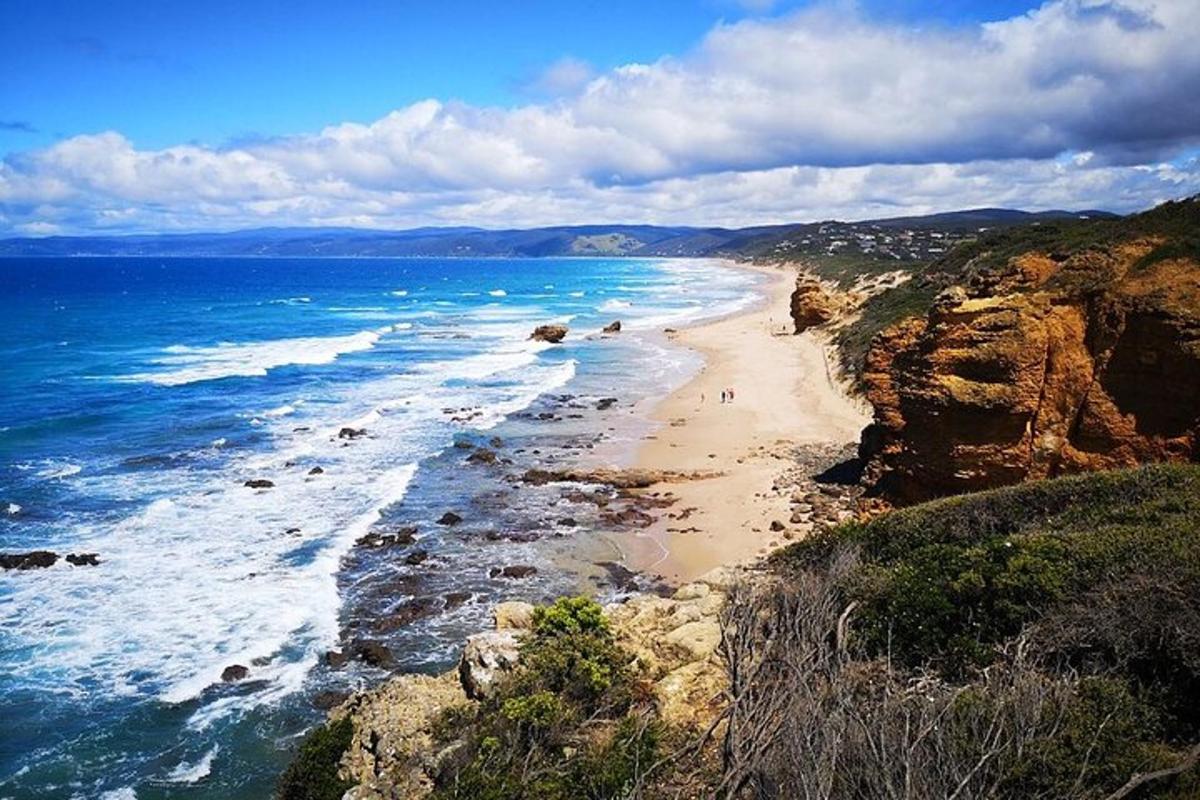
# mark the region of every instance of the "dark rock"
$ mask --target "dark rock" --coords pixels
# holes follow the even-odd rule
[[[463,518],[454,512],[448,511],[441,516],[437,521],[437,524],[448,526],[456,525],[464,520]]]
[[[636,508],[626,508],[619,511],[605,513],[603,517],[606,522],[617,525],[629,527],[644,528],[649,527],[654,521],[654,517]]]
[[[318,710],[327,711],[341,705],[349,698],[349,693],[342,691],[327,690],[318,693],[312,697],[311,702],[312,706]]]
[[[100,563],[97,553],[72,553],[65,556],[65,560],[75,566],[98,566]]]
[[[315,466],[309,470],[308,475],[319,475],[324,473],[323,468],[319,466]]]
[[[494,448],[500,448],[504,446],[504,442],[501,438],[497,436],[493,436],[489,441],[490,446]]]
[[[420,565],[428,559],[428,552],[423,549],[416,549],[405,557],[405,563],[412,566]]]
[[[770,524],[770,530],[773,532],[780,532],[785,530],[785,524],[778,520],[773,520]]]
[[[56,563],[59,557],[56,553],[49,551],[32,551],[25,553],[0,554],[0,568],[9,569],[25,570],[49,567]]]
[[[244,486],[253,489],[261,489],[272,488],[276,485],[272,481],[265,479],[252,479],[244,482]]]
[[[608,574],[611,584],[620,591],[634,591],[638,589],[636,581],[637,575],[622,564],[610,561],[597,562],[597,566],[603,568]]]
[[[501,568],[494,568],[489,571],[489,576],[494,578],[499,577],[514,579],[523,579],[531,576],[537,573],[537,568],[529,565],[511,565]]]
[[[375,640],[360,640],[352,642],[349,649],[353,656],[368,665],[380,668],[389,668],[395,664],[394,656],[388,648],[380,642]]]
[[[533,340],[545,341],[551,343],[558,343],[562,341],[568,333],[568,329],[565,325],[550,324],[546,325],[537,326],[529,338]]]
[[[432,616],[441,610],[442,604],[439,599],[427,596],[410,599],[404,602],[395,608],[391,614],[372,625],[372,630],[379,633],[390,633],[421,619]]]
[[[606,410],[614,405],[618,402],[618,398],[612,397],[608,397],[599,399],[595,406],[597,410]]]
[[[603,329],[603,333],[617,333],[621,331],[622,327],[622,323],[618,320],[606,325]]]
[[[248,668],[239,664],[235,664],[226,667],[221,674],[221,678],[222,682],[235,682],[244,679],[248,674]]]
[[[405,526],[397,529],[393,532],[387,533],[376,531],[372,531],[355,541],[355,547],[380,548],[411,545],[414,541],[418,529],[414,526]]]
[[[471,454],[467,460],[470,463],[485,464],[494,464],[497,460],[496,454],[491,450],[484,448],[480,448]]]
[[[463,605],[472,599],[473,595],[471,592],[451,592],[444,595],[445,610],[449,611],[457,608]]]
[[[574,518],[566,517],[559,520],[557,524],[563,527],[576,527],[578,523]]]
[[[364,429],[356,429],[349,427],[342,427],[338,433],[338,438],[343,439],[355,439],[366,435],[367,431]]]
[[[348,662],[350,657],[346,652],[332,650],[326,652],[324,656],[324,661],[327,666],[332,669],[339,669],[345,666]]]

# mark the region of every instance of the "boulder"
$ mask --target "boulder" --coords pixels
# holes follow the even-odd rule
[[[530,603],[519,601],[508,601],[497,604],[493,609],[493,617],[496,630],[531,630],[533,625],[533,618],[534,606]]]
[[[466,460],[470,463],[491,465],[497,462],[497,455],[492,450],[485,448],[481,448],[474,451]]]
[[[54,565],[59,557],[56,553],[49,551],[39,551],[22,553],[0,554],[0,568],[7,569],[25,570],[47,568]]]
[[[385,669],[391,668],[395,663],[394,657],[390,650],[381,642],[374,640],[359,639],[351,642],[349,649],[351,655],[369,666]]]
[[[695,620],[684,624],[668,632],[664,638],[665,643],[680,650],[685,659],[691,661],[705,659],[714,653],[721,639],[721,632],[720,625],[714,620]]]
[[[534,330],[529,338],[533,340],[543,341],[551,343],[558,343],[562,341],[568,333],[568,329],[565,325],[553,324],[539,325]]]
[[[350,696],[348,692],[332,690],[324,690],[313,695],[311,699],[311,705],[315,708],[319,710],[327,711],[344,703]]]
[[[263,489],[272,488],[276,485],[271,480],[263,479],[251,479],[244,482],[244,486],[253,489]]]
[[[225,668],[221,674],[221,682],[236,682],[244,679],[248,674],[248,668],[239,664],[233,664]]]
[[[448,511],[441,516],[437,521],[437,524],[448,526],[453,526],[463,521],[463,518],[459,515],[453,512]]]
[[[512,579],[523,579],[532,576],[537,573],[537,568],[530,565],[511,565],[500,568],[492,568],[489,572],[489,576],[493,578],[500,577]]]
[[[70,553],[65,558],[67,562],[75,566],[98,566],[100,563],[99,558],[97,553]]]
[[[341,669],[349,662],[350,658],[349,654],[341,651],[331,650],[326,652],[323,658],[326,665],[331,669]]]
[[[323,468],[319,466],[315,466],[310,469],[308,473],[310,476],[314,476],[319,475],[324,473]]]
[[[366,435],[367,431],[364,429],[357,429],[350,427],[344,427],[339,430],[337,436],[341,439],[355,439]]]
[[[469,698],[478,700],[487,697],[498,678],[513,668],[519,660],[519,646],[524,632],[511,629],[505,629],[476,634],[468,637],[459,665],[459,677],[463,690]]]
[[[607,325],[603,329],[603,333],[609,334],[618,333],[622,330],[622,324],[618,319]]]
[[[428,559],[428,552],[424,549],[419,548],[414,550],[406,556],[404,560],[406,565],[413,566],[420,565]]]

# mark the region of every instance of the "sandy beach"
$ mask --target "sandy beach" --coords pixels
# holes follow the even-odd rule
[[[652,415],[662,426],[644,441],[636,456],[636,467],[677,471],[709,470],[721,473],[719,477],[655,487],[677,495],[676,514],[689,509],[684,520],[662,517],[633,542],[625,541],[626,561],[631,570],[660,574],[669,581],[686,581],[717,567],[750,560],[783,541],[783,537],[801,535],[806,531],[787,524],[785,531],[771,531],[772,521],[789,521],[788,495],[772,491],[773,482],[788,465],[787,455],[791,446],[807,444],[842,444],[855,441],[870,417],[833,380],[822,341],[813,332],[794,336],[788,307],[795,272],[786,269],[756,268],[768,277],[764,301],[745,313],[671,334],[677,342],[702,354],[706,364],[692,380],[658,404]],[[721,403],[721,391],[733,388],[733,401]]]

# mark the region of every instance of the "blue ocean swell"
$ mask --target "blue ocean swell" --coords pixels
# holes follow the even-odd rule
[[[733,308],[745,300],[751,281],[738,273],[704,264],[586,259],[551,261],[182,259],[48,259],[0,263],[0,352],[7,364],[0,404],[0,550],[99,551],[102,566],[0,575],[0,642],[5,720],[16,720],[0,749],[0,796],[97,795],[133,787],[139,796],[259,796],[280,754],[269,746],[312,715],[293,700],[318,655],[337,634],[337,561],[354,537],[403,495],[416,466],[446,448],[462,430],[485,430],[547,391],[567,390],[612,348],[541,348],[525,340],[533,324],[568,319],[575,337],[619,317],[629,326],[653,329]],[[255,680],[239,686],[219,685],[223,665],[251,662]],[[276,487],[256,492],[241,484],[251,478],[270,478]],[[362,438],[338,438],[343,426],[370,431]],[[456,422],[450,408],[475,416]]]

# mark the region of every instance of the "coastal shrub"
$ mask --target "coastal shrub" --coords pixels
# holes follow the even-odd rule
[[[453,711],[454,720],[445,720],[436,728],[445,743],[455,742],[438,776],[435,797],[493,800],[607,800],[627,797],[654,760],[661,733],[650,707],[629,671],[630,656],[616,644],[600,606],[590,599],[574,596],[534,610],[532,634],[522,643],[519,664],[477,708]]]
[[[1006,798],[1200,797],[1200,465],[1156,465],[1037,482],[923,504],[819,533],[778,553],[771,561],[778,585],[754,594],[732,593],[741,610],[727,611],[723,643],[741,647],[741,656],[729,658],[732,692],[744,708],[730,731],[772,731],[775,745],[728,744],[734,777],[773,796],[805,796],[806,787],[826,786],[828,797],[949,796]],[[881,751],[873,743],[886,741],[894,745]]]
[[[805,570],[787,577],[759,579],[732,588],[722,619],[722,657],[726,663],[732,711],[725,729],[723,774],[716,783],[731,790],[726,797],[787,798],[966,797],[1002,800],[1107,798],[1135,779],[1145,783],[1132,798],[1184,798],[1200,784],[1195,764],[1200,752],[1191,739],[1172,736],[1155,692],[1112,670],[1089,676],[1063,664],[1048,663],[1019,643],[988,668],[959,678],[870,656],[845,643],[845,627],[852,607],[839,600],[838,579],[857,566],[852,556],[841,556],[828,573]]]
[[[1172,573],[1181,581],[1200,577],[1200,467],[1180,465],[1157,465],[1136,469],[1044,481],[937,501],[897,511],[864,524],[856,523],[825,531],[782,551],[773,561],[780,569],[820,569],[839,551],[853,547],[863,566],[841,582],[845,597],[857,602],[856,634],[872,653],[885,652],[912,666],[931,661],[953,672],[984,665],[994,656],[995,646],[1059,603],[1078,598],[1102,583],[1139,574]]]
[[[341,759],[349,747],[353,734],[353,726],[348,716],[318,727],[309,732],[302,741],[297,754],[279,780],[276,795],[278,800],[339,800],[353,784],[339,777],[338,772]]]

